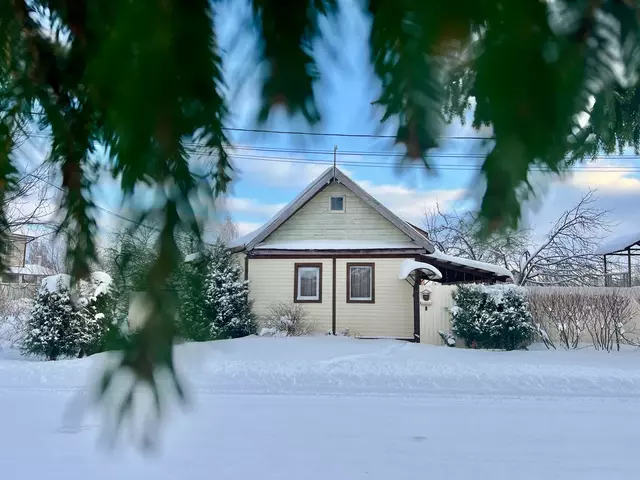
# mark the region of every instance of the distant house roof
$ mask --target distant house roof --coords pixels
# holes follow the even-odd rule
[[[598,255],[607,255],[628,250],[635,246],[640,246],[640,232],[634,232],[616,237],[602,244],[594,253]]]
[[[22,267],[9,267],[8,272],[14,274],[30,275],[45,276],[53,275],[56,273],[50,269],[40,265],[32,264],[27,264]]]

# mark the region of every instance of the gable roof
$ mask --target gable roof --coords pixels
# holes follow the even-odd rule
[[[237,249],[243,249],[252,250],[285,222],[318,193],[331,183],[338,183],[344,186],[406,235],[418,245],[430,253],[435,250],[433,244],[425,237],[375,199],[340,170],[337,168],[331,167],[326,170],[308,186],[291,202],[280,211],[273,218],[260,228],[230,243],[230,247]]]

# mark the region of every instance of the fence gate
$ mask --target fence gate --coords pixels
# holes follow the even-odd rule
[[[447,333],[451,331],[451,315],[448,309],[454,305],[452,294],[457,287],[454,285],[443,285],[435,283],[426,286],[431,291],[430,299],[432,303],[427,307],[421,306],[420,333],[421,343],[436,345],[444,345],[444,344],[438,332],[441,331]]]

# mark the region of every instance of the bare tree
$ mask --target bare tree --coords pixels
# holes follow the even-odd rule
[[[531,247],[533,241],[530,229],[495,234],[487,238],[481,238],[477,219],[473,213],[443,212],[438,208],[425,213],[425,227],[433,243],[444,253],[503,266],[513,272],[515,283],[519,285],[563,285],[567,286],[588,285],[597,285],[601,283],[602,273],[601,259],[593,253],[604,235],[611,229],[612,225],[606,218],[609,212],[596,207],[597,198],[594,191],[590,190],[572,207],[561,214],[549,230],[544,239],[535,249]]]
[[[47,235],[36,239],[29,243],[26,255],[27,263],[41,265],[49,269],[56,274],[65,272],[66,246],[62,238],[54,235]]]
[[[218,239],[227,245],[231,241],[239,237],[238,227],[229,214],[226,214],[224,221],[219,228],[218,235]]]
[[[596,207],[597,198],[594,190],[589,190],[574,206],[561,214],[547,234],[545,239],[536,249],[524,251],[517,273],[517,283],[521,285],[597,285],[602,275],[601,259],[593,253],[602,239],[612,226],[607,220],[608,211]]]
[[[54,218],[57,208],[54,200],[55,196],[49,183],[51,165],[44,164],[34,170],[19,177],[16,187],[6,195],[5,199],[9,231],[14,232],[22,232],[36,226],[40,231],[44,228],[54,229],[57,225]]]
[[[438,249],[444,253],[473,260],[491,263],[502,266],[511,271],[517,270],[520,257],[530,243],[531,230],[523,229],[493,234],[487,237],[481,236],[480,225],[476,214],[472,212],[459,212],[455,210],[448,212],[443,212],[437,203],[435,209],[425,210],[424,225],[430,239]]]

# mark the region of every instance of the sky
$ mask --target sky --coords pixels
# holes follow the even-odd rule
[[[241,234],[258,228],[328,166],[310,162],[331,162],[333,147],[337,146],[337,165],[374,196],[402,218],[421,224],[425,211],[437,203],[444,209],[455,208],[459,209],[476,208],[482,191],[482,179],[467,167],[479,164],[479,159],[468,156],[482,152],[484,142],[475,138],[445,139],[437,154],[454,156],[434,158],[435,171],[413,168],[397,169],[397,158],[384,153],[400,153],[390,138],[353,138],[322,136],[300,136],[231,132],[231,138],[236,147],[235,165],[238,172],[231,197],[224,204],[239,226]],[[378,120],[382,115],[371,105],[381,88],[371,72],[366,41],[370,22],[359,10],[355,2],[342,2],[342,17],[338,27],[325,28],[327,47],[318,48],[318,63],[324,76],[316,86],[316,97],[321,100],[322,123],[312,130],[327,133],[368,134],[394,134],[395,124],[381,126]],[[580,171],[562,178],[534,176],[537,196],[525,205],[525,224],[534,228],[539,239],[563,210],[572,207],[589,189],[598,189],[598,207],[611,210],[610,219],[618,224],[611,235],[632,231],[637,220],[635,205],[640,198],[640,175],[632,170],[638,159],[626,158],[618,160],[600,159],[588,165],[597,171]],[[244,70],[251,45],[238,41],[238,23],[228,22],[226,12],[222,12],[221,44],[227,55],[227,75],[232,79]],[[244,87],[232,93],[232,125],[252,128],[259,101],[255,77],[244,82]],[[310,127],[298,119],[288,119],[276,114],[263,128],[277,130],[311,131]],[[459,122],[449,125],[443,135],[451,137],[476,137],[488,135],[490,131],[476,132],[467,121],[464,126]],[[326,152],[321,154],[281,152],[269,152],[264,149],[314,150]],[[247,12],[238,6],[233,15],[240,17]],[[356,161],[377,165],[355,166]],[[275,157],[268,160],[248,157]],[[263,150],[245,148],[249,145]]]
[[[218,213],[207,218],[206,227],[209,236],[214,234],[217,220],[227,211],[238,225],[241,235],[259,227],[292,199],[331,163],[333,149],[337,146],[337,165],[378,200],[404,219],[421,225],[425,210],[439,204],[441,209],[472,209],[477,207],[482,190],[482,178],[468,167],[478,166],[484,142],[477,138],[491,133],[487,130],[478,133],[467,123],[454,122],[445,129],[444,137],[476,137],[471,138],[445,138],[432,163],[435,169],[428,171],[424,168],[397,168],[400,150],[394,147],[392,138],[361,138],[275,134],[233,131],[229,132],[235,174],[230,193],[218,202]],[[259,104],[258,69],[254,68],[255,38],[243,26],[249,12],[243,2],[226,2],[216,16],[216,25],[223,54],[230,114],[227,124],[232,127],[277,130],[311,131],[325,133],[391,135],[395,133],[395,123],[379,124],[380,112],[373,104],[381,85],[373,78],[366,43],[370,23],[354,1],[344,0],[339,24],[324,23],[325,43],[314,46],[322,77],[315,87],[316,98],[320,100],[322,123],[312,128],[299,118],[288,119],[282,112],[276,112],[265,125],[256,125],[255,119]],[[598,189],[598,207],[610,210],[610,219],[618,224],[611,235],[625,234],[637,228],[636,206],[640,197],[640,174],[632,170],[639,160],[631,157],[617,160],[601,159],[589,164],[599,170],[581,171],[562,178],[537,175],[533,177],[537,196],[525,205],[524,225],[533,227],[539,240],[561,212],[572,206],[589,189]],[[105,176],[98,189],[97,203],[105,209],[128,217],[127,210],[121,205],[116,181]],[[96,213],[101,233],[117,230],[128,222],[101,209]]]

